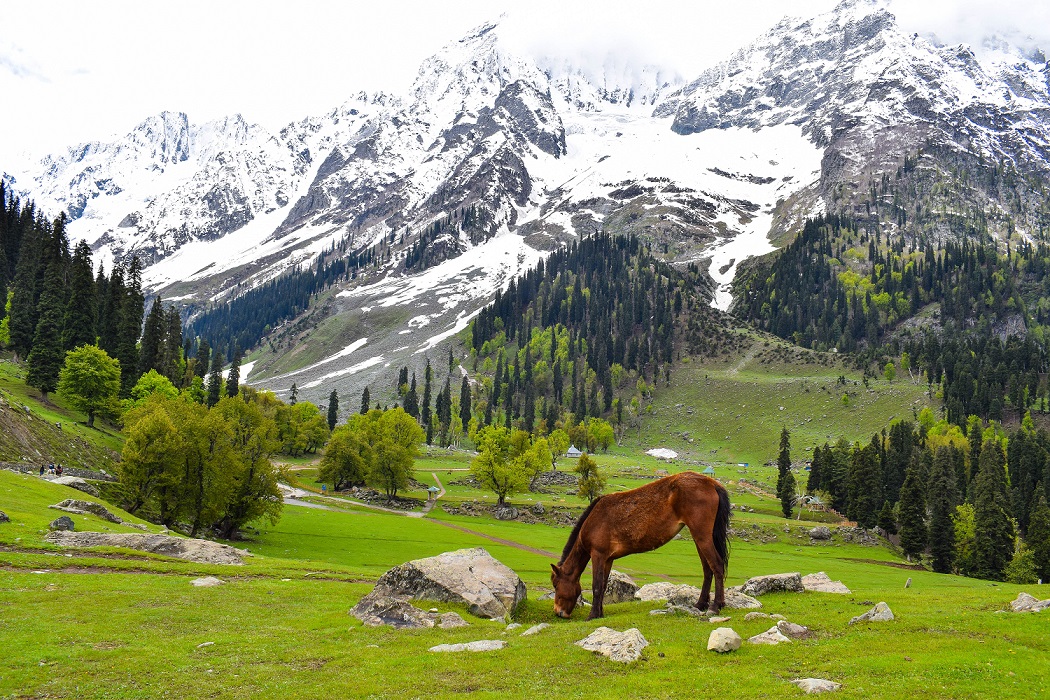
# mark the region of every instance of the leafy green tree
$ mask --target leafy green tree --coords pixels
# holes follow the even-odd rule
[[[397,491],[406,488],[412,472],[415,458],[426,435],[415,419],[400,407],[384,412],[378,417],[376,439],[372,444],[374,459],[367,477],[367,484],[384,491],[389,499],[396,497]]]
[[[606,486],[606,478],[599,469],[596,462],[587,454],[581,454],[574,471],[578,474],[578,496],[588,499],[592,503],[600,497]]]
[[[320,462],[319,480],[325,483],[331,483],[334,490],[340,490],[350,486],[363,485],[370,470],[375,456],[369,444],[371,433],[370,422],[365,416],[357,415],[352,417],[347,425],[337,427],[332,433]]]
[[[975,564],[974,554],[975,544],[975,527],[974,506],[968,503],[957,505],[953,517],[953,537],[955,545],[954,558],[954,570],[959,574],[968,576],[973,575]]]
[[[232,434],[232,445],[238,457],[229,463],[227,472],[229,497],[224,502],[220,516],[215,526],[222,537],[229,538],[247,523],[264,517],[274,524],[279,518],[284,504],[277,484],[278,473],[269,459],[280,445],[276,437],[276,426],[272,419],[266,416],[257,402],[243,400],[239,397],[228,397],[220,400],[213,410],[224,419]]]
[[[152,394],[160,394],[170,399],[176,398],[180,394],[170,380],[155,369],[151,369],[141,376],[131,390],[130,397],[123,402],[125,411],[143,405]]]
[[[555,459],[565,454],[570,444],[570,440],[568,434],[564,430],[559,428],[552,431],[548,437],[548,441],[551,452]],[[552,460],[552,469],[556,468],[556,461]]]
[[[603,452],[607,452],[608,448],[612,443],[615,437],[613,428],[608,422],[600,418],[591,418],[588,422],[587,426],[588,434],[588,442],[589,446],[593,442],[595,448],[600,448]]]
[[[907,470],[904,482],[900,492],[899,510],[900,534],[900,545],[905,554],[911,557],[917,556],[925,550],[928,538],[928,532],[925,520],[926,509],[923,486],[917,459]]]
[[[96,415],[111,416],[117,414],[117,398],[120,387],[120,364],[99,347],[92,345],[84,345],[66,353],[64,365],[59,375],[58,388],[59,395],[69,402],[76,410],[87,413],[87,427],[93,427]]]
[[[38,321],[32,347],[27,359],[28,368],[26,383],[40,390],[44,398],[57,388],[59,373],[63,365],[65,354],[62,343],[62,325],[65,307],[64,288],[60,263],[56,261],[48,266],[38,308]]]
[[[508,496],[526,489],[536,470],[538,462],[534,455],[531,459],[527,456],[530,449],[528,442],[528,434],[523,431],[511,431],[502,426],[489,425],[479,430],[475,438],[479,454],[471,463],[471,472],[481,487],[491,491],[497,496],[499,506],[503,505]]]
[[[170,524],[177,513],[177,487],[181,476],[179,468],[180,437],[164,406],[162,396],[127,414],[125,418],[125,432],[126,438],[118,471],[121,483],[127,493],[127,511],[138,514],[142,508],[152,502],[156,502],[160,522]]]
[[[1032,551],[1024,542],[1018,539],[1012,558],[1004,571],[1004,577],[1007,582],[1018,584],[1034,584],[1038,582],[1038,578]]]
[[[887,381],[892,383],[896,377],[896,368],[892,362],[888,362],[884,368],[884,375]]]
[[[935,454],[927,490],[930,519],[928,547],[932,556],[932,564],[934,571],[941,573],[949,573],[953,570],[955,552],[954,531],[952,516],[958,497],[956,481],[955,450],[949,446],[943,446],[938,448]]]
[[[975,534],[974,549],[975,573],[980,578],[1001,580],[1013,553],[1015,532],[1010,518],[1009,501],[1006,482],[1005,457],[1000,440],[992,437],[984,440],[979,461],[979,469],[974,486],[974,504]]]

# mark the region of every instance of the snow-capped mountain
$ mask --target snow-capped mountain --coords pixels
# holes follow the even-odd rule
[[[467,323],[492,294],[554,247],[598,228],[641,235],[669,261],[707,264],[716,306],[730,308],[730,284],[742,260],[774,250],[770,240],[816,212],[850,209],[872,181],[922,151],[930,173],[1006,163],[1030,173],[1047,174],[1050,143],[1050,66],[1041,54],[998,41],[976,52],[903,32],[880,0],[846,0],[831,12],[812,19],[785,19],[748,46],[687,84],[671,70],[629,64],[613,56],[586,62],[523,54],[502,36],[500,24],[485,24],[424,61],[411,88],[402,96],[359,95],[329,113],[305,118],[273,134],[237,116],[196,126],[184,114],[158,114],[113,143],[91,143],[45,159],[15,180],[44,210],[68,212],[70,236],[87,240],[107,256],[141,255],[149,264],[143,278],[152,290],[197,310],[316,259],[373,251],[377,263],[308,313],[309,320],[277,329],[257,355],[249,380],[285,391],[294,380],[316,398],[333,387],[352,392],[434,349]],[[959,186],[977,207],[1000,207],[998,193]],[[412,248],[426,247],[426,265],[413,264]],[[1018,199],[1044,201],[1031,186]],[[1037,224],[1020,215],[1012,220],[1031,231]]]

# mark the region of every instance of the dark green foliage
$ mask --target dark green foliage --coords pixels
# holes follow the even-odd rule
[[[824,459],[824,450],[818,446],[814,451],[806,486],[806,492],[811,494],[824,488],[821,481],[824,467],[823,465]]]
[[[958,500],[955,466],[955,449],[951,447],[940,447],[935,454],[927,488],[927,504],[930,516],[928,548],[932,557],[933,570],[940,573],[949,573],[953,570],[955,545],[952,515]]]
[[[141,333],[145,301],[142,289],[141,273],[142,269],[141,263],[137,256],[132,258],[128,267],[125,279],[126,292],[120,302],[117,326],[116,358],[120,363],[122,369],[121,386],[121,395],[127,397],[139,376],[134,369],[139,366],[139,358],[138,341]]]
[[[197,376],[202,378],[206,377],[211,361],[211,347],[207,340],[201,339],[196,355],[196,361],[195,369]]]
[[[362,392],[361,402],[361,406],[359,412],[362,415],[367,414],[370,409],[370,395],[369,388],[366,386]]]
[[[226,381],[226,396],[235,396],[239,394],[240,378],[240,367],[242,359],[242,354],[239,349],[235,349],[231,362],[231,366]]]
[[[163,369],[161,373],[169,379],[176,386],[181,386],[184,382],[184,363],[183,351],[184,347],[180,314],[177,308],[173,304],[168,310],[166,316],[166,323],[167,327],[161,356]]]
[[[405,395],[403,405],[404,410],[413,418],[418,420],[420,415],[415,373],[413,371],[408,392]]]
[[[1001,580],[1013,554],[1015,533],[1010,519],[1009,502],[1006,480],[1005,457],[1000,440],[994,438],[984,441],[980,456],[979,469],[974,486],[975,530],[974,556],[976,577]]]
[[[223,385],[222,371],[223,363],[221,353],[217,350],[213,353],[206,386],[207,396],[207,406],[210,408],[214,406],[219,402]],[[294,390],[292,403],[294,404]]]
[[[780,447],[777,462],[778,467],[777,494],[780,500],[784,517],[790,519],[794,500],[795,480],[791,472],[790,441],[790,433],[783,426],[780,439]]]
[[[20,256],[17,261],[13,283],[14,293],[11,302],[9,326],[10,334],[10,342],[16,356],[24,358],[30,353],[38,321],[37,307],[40,291],[37,280],[41,265],[40,247],[42,237],[48,234],[41,227],[24,230]]]
[[[165,374],[164,360],[162,353],[167,329],[166,318],[161,299],[158,295],[155,299],[146,318],[140,346],[138,371],[140,376],[152,369],[161,374]]]
[[[38,321],[32,348],[27,359],[28,366],[27,383],[31,386],[38,388],[44,396],[57,388],[59,374],[65,358],[65,351],[62,344],[62,324],[65,307],[64,290],[60,262],[56,261],[49,264],[38,308]]]
[[[1037,575],[1042,579],[1044,583],[1050,582],[1050,511],[1045,494],[1039,493],[1031,513],[1027,541],[1032,551]]]
[[[853,452],[849,484],[849,503],[848,516],[862,527],[871,528],[877,525],[879,511],[884,500],[882,493],[882,473],[878,445],[878,435],[868,445]]]
[[[464,376],[461,384],[460,407],[459,405],[461,423],[464,431],[468,429],[469,422],[472,414],[471,405],[471,394],[470,383],[467,377]]]
[[[327,413],[327,419],[329,430],[334,430],[335,427],[338,421],[338,412],[339,402],[337,390],[333,389],[330,394],[328,402]]]
[[[888,534],[896,534],[897,529],[892,506],[890,505],[889,501],[884,501],[883,506],[879,513],[878,520],[878,527]]]
[[[93,273],[90,248],[85,241],[80,241],[75,248],[69,271],[69,297],[65,312],[63,332],[63,345],[66,350],[71,350],[82,345],[90,345],[96,342],[95,320],[97,307],[96,287]]]
[[[926,512],[922,473],[917,459],[907,469],[903,485],[900,490],[899,515],[899,523],[900,545],[905,554],[913,557],[918,555],[925,550],[928,538],[928,531],[925,520]]]

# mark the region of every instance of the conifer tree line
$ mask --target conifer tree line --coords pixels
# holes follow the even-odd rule
[[[929,409],[924,409],[917,424],[900,420],[865,444],[840,441],[814,449],[806,490],[863,527],[881,527],[885,532],[899,534],[901,549],[912,558],[928,554],[935,571],[998,580],[1034,582],[1037,577],[1050,581],[1050,512],[1045,505],[1050,498],[1050,433],[1035,429],[1028,415],[1020,428],[1007,435],[997,423],[986,424],[976,416],[969,417],[967,435],[944,419],[937,421]]]

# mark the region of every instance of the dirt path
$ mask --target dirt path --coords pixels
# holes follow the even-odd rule
[[[406,512],[405,515],[412,517],[423,518],[432,510],[438,499],[439,499],[446,493],[443,485],[435,472],[431,472],[431,475],[436,483],[439,490],[437,494],[432,499],[428,499],[421,512]]]
[[[748,351],[735,366],[726,372],[727,377],[735,376],[750,362],[756,357],[761,346],[761,341],[756,340]]]
[[[555,553],[540,549],[502,538],[497,537],[473,530],[451,523],[431,518],[431,522],[504,545],[541,556],[558,559],[559,555]]]

